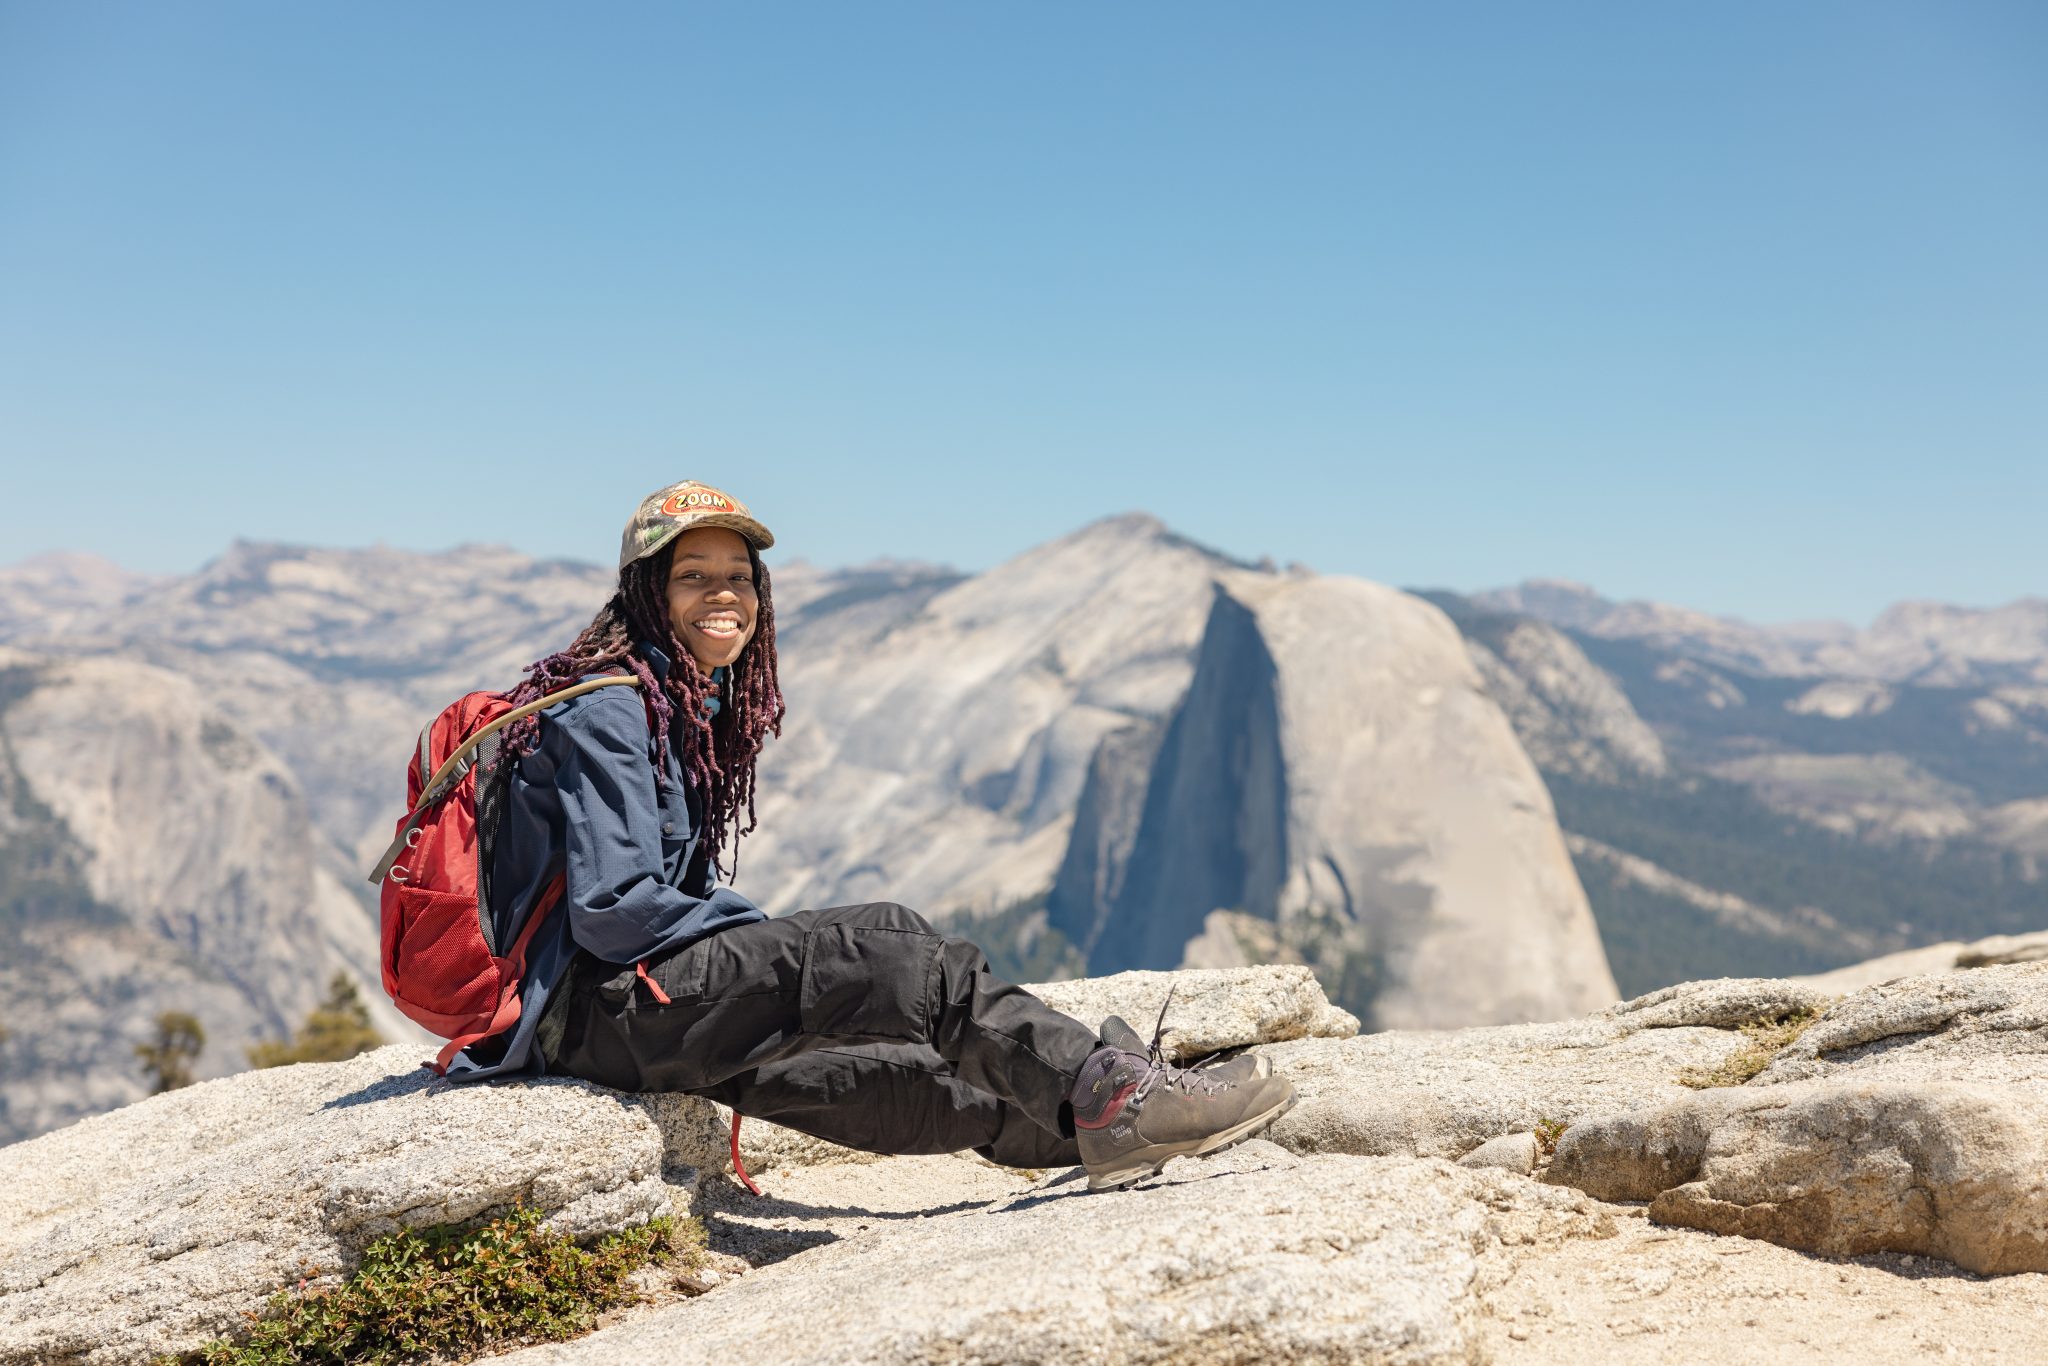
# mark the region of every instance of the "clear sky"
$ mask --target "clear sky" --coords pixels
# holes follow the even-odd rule
[[[1403,583],[1479,588],[1538,574],[1765,620],[1870,614],[1900,597],[1991,604],[2048,588],[2048,4],[2017,3],[986,4],[0,3],[0,562],[55,548],[92,550],[146,571],[191,570],[236,537],[435,548],[479,539],[601,562],[639,495],[677,477],[709,478],[751,502],[792,554],[830,565],[889,555],[982,567],[1104,514],[1140,508],[1223,550]]]

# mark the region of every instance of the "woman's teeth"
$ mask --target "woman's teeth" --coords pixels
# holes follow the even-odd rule
[[[733,616],[719,616],[700,619],[691,624],[702,633],[716,637],[735,636],[740,633],[741,627],[738,617]]]

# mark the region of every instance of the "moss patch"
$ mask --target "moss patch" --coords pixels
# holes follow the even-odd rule
[[[705,1232],[699,1220],[662,1218],[605,1236],[587,1248],[541,1226],[540,1211],[523,1207],[479,1227],[403,1231],[372,1243],[352,1277],[336,1287],[307,1285],[275,1295],[238,1340],[216,1340],[188,1353],[159,1358],[152,1366],[281,1366],[303,1363],[391,1366],[428,1359],[452,1364],[526,1343],[563,1340],[592,1330],[602,1312],[641,1299],[628,1277],[647,1266],[666,1264],[688,1271],[704,1259]]]
[[[1784,1016],[1753,1021],[1740,1027],[1749,1043],[1712,1067],[1688,1067],[1676,1076],[1680,1084],[1697,1089],[1743,1085],[1763,1071],[1781,1050],[1796,1039],[1821,1017],[1822,1010],[1808,1009]]]

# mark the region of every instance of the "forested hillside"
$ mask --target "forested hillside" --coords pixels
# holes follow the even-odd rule
[[[1759,632],[1755,641],[1729,622],[1689,630],[1683,613],[1591,607],[1585,598],[1523,591],[1516,600],[1546,611],[1552,622],[1439,591],[1426,595],[1452,615],[1546,777],[1620,987],[1625,994],[1704,975],[1776,975],[1813,971],[1913,945],[2048,927],[2048,686],[2014,680],[2032,667],[2001,656],[1986,681],[1931,683],[1869,676],[1891,655],[1855,656],[1839,642],[1823,658],[1862,665],[1856,675],[1836,675]],[[1945,659],[1918,665],[1919,675],[1969,680],[1987,667]]]

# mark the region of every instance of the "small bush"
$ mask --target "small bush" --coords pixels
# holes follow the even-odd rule
[[[374,1028],[355,984],[346,974],[337,972],[330,983],[327,996],[310,1014],[290,1042],[261,1042],[246,1049],[251,1066],[260,1069],[296,1063],[342,1061],[379,1046],[385,1041]]]
[[[134,1051],[151,1083],[151,1094],[159,1094],[191,1085],[194,1079],[192,1065],[203,1050],[206,1040],[205,1030],[197,1018],[185,1012],[162,1012],[156,1019],[156,1035],[149,1041],[135,1046]]]
[[[1570,1127],[1568,1122],[1549,1118],[1542,1118],[1537,1121],[1533,1131],[1538,1145],[1539,1153],[1545,1156],[1553,1154],[1564,1132]]]
[[[653,1263],[692,1269],[704,1259],[705,1233],[699,1220],[662,1218],[608,1235],[587,1248],[541,1226],[540,1212],[523,1207],[479,1227],[402,1231],[372,1243],[354,1274],[339,1287],[306,1286],[275,1295],[243,1341],[216,1340],[183,1355],[160,1358],[153,1366],[392,1366],[428,1359],[453,1363],[526,1342],[562,1340],[592,1330],[601,1312],[641,1298],[627,1278]]]
[[[1750,1043],[1711,1068],[1689,1067],[1679,1073],[1677,1079],[1681,1084],[1697,1089],[1742,1085],[1762,1072],[1781,1051],[1820,1018],[1822,1011],[1809,1009],[1781,1017],[1758,1020],[1741,1026],[1741,1031]]]

